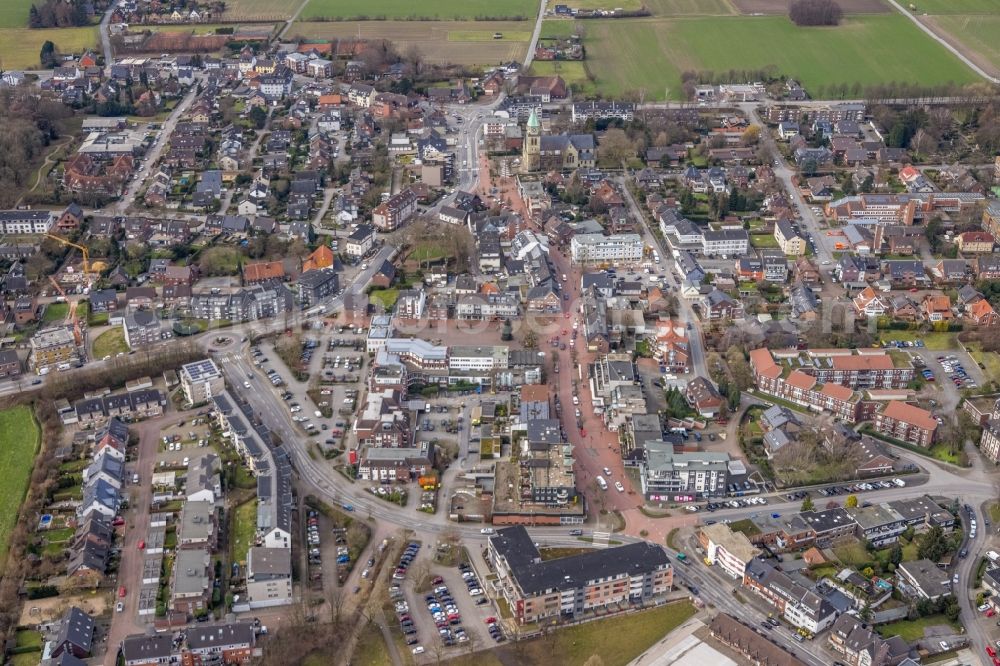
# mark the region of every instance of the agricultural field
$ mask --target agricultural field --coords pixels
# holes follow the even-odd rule
[[[25,496],[33,467],[34,459],[40,445],[40,429],[30,408],[25,406],[0,411],[0,476],[4,481],[0,486],[0,504],[6,509],[0,513],[0,573],[4,571],[5,560],[8,550],[8,538],[16,523],[19,508]]]
[[[226,9],[224,16],[227,21],[283,21],[291,18],[304,0],[226,0]]]
[[[646,99],[682,98],[680,75],[683,71],[727,71],[731,69],[762,69],[773,66],[780,73],[797,78],[814,96],[820,97],[826,87],[859,83],[862,87],[891,81],[918,82],[927,85],[976,82],[975,74],[901,15],[850,17],[837,27],[798,28],[783,17],[748,17],[587,21],[586,43],[589,69],[599,90],[607,96],[617,96],[626,91],[645,90]],[[717,48],[719,44],[729,45],[726,49]]]
[[[987,14],[1000,15],[1000,5],[994,0],[911,0],[899,3],[916,14],[940,15],[945,14]]]
[[[746,15],[787,15],[789,3],[787,0],[732,0],[737,12]],[[858,14],[888,13],[892,11],[889,5],[880,0],[838,0],[838,4],[845,15]]]
[[[952,14],[922,17],[921,20],[941,35],[973,61],[985,70],[1000,75],[1000,42],[997,37],[1000,26],[1000,14],[990,15],[962,15]]]
[[[321,20],[380,19],[481,20],[486,19],[529,19],[537,16],[539,7],[537,0],[501,0],[497,2],[490,0],[441,0],[431,3],[416,3],[405,0],[310,0],[300,15],[301,20]]]
[[[45,29],[9,28],[0,29],[0,58],[5,69],[33,69],[39,67],[39,56],[42,44],[48,39],[54,43],[57,51],[68,54],[79,53],[88,48],[95,48],[99,42],[98,27],[57,28]]]
[[[643,4],[655,15],[667,17],[674,16],[702,16],[731,15],[737,12],[730,0],[643,0]]]
[[[215,35],[218,29],[232,29],[234,34],[243,30],[247,30],[255,32],[269,29],[274,30],[274,24],[259,24],[243,25],[242,24],[200,24],[186,25],[170,24],[142,26],[143,31],[147,30],[151,32],[180,32],[188,34],[201,35]]]
[[[474,31],[466,30],[460,31],[449,31],[447,36],[449,41],[460,42],[484,42],[501,41],[530,42],[531,36],[531,31],[523,30],[525,31],[501,32],[502,38],[497,40],[495,36],[497,31],[485,30]]]
[[[385,39],[393,43],[400,53],[405,53],[412,47],[418,48],[425,61],[432,63],[452,63],[468,65],[495,65],[505,61],[523,59],[528,45],[528,23],[515,21],[499,21],[486,23],[471,21],[348,21],[310,22],[298,21],[286,32],[286,38],[303,37],[307,39],[323,39],[360,37],[364,39]],[[490,37],[495,30],[504,33],[505,38],[501,40],[473,41],[456,41],[449,36],[484,32],[484,28],[488,30]],[[520,33],[526,35],[525,41],[516,41],[506,36]]]

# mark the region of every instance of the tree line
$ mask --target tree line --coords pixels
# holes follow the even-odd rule
[[[833,0],[796,0],[789,5],[789,19],[798,26],[829,26],[838,24],[843,14],[841,7]]]
[[[89,25],[89,19],[86,2],[82,0],[44,0],[39,4],[33,4],[29,11],[29,28],[76,27]]]

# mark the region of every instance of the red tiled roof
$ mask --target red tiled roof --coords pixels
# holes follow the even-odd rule
[[[272,262],[262,262],[247,264],[244,268],[243,272],[245,281],[254,282],[277,278],[283,278],[285,275],[284,265],[279,260]]]
[[[785,381],[791,387],[806,390],[812,389],[816,384],[816,378],[798,370],[795,370],[789,374]]]
[[[931,431],[935,430],[937,426],[937,422],[928,411],[901,401],[890,401],[882,412],[884,416],[922,429]]]
[[[854,393],[850,388],[837,384],[831,382],[824,385],[820,393],[829,397],[839,400],[845,401],[850,399]]]
[[[759,348],[750,352],[750,364],[755,370],[757,374],[765,376],[771,379],[775,379],[781,375],[781,369],[775,362],[769,349],[765,348]]]

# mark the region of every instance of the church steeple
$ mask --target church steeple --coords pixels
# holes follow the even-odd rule
[[[541,126],[536,109],[532,108],[527,122],[525,135],[523,143],[521,172],[530,172],[537,171],[540,167],[540,157],[541,149],[540,144],[541,130]]]

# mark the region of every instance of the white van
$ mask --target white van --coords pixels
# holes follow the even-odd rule
[[[602,476],[597,476],[596,479],[598,485],[602,491],[607,490],[608,486],[607,482],[605,480]]]

